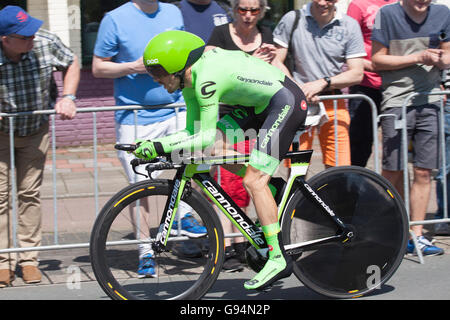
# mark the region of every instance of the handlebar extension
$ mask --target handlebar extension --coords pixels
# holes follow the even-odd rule
[[[117,150],[126,151],[133,151],[137,149],[137,145],[133,144],[115,144],[114,148]]]

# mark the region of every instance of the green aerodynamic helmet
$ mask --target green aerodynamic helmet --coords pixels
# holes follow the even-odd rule
[[[196,62],[201,56],[204,50],[205,44],[201,38],[189,32],[177,30],[172,30],[163,32],[153,37],[146,46],[143,56],[143,62],[149,74],[153,76],[160,76],[166,74],[174,74],[183,72],[188,67]]]

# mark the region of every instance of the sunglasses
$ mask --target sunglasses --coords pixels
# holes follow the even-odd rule
[[[244,15],[248,12],[250,12],[252,16],[255,16],[259,14],[261,10],[261,8],[250,8],[238,7],[237,10],[238,13],[242,15]]]
[[[34,35],[30,36],[26,36],[14,35],[8,35],[8,37],[24,40],[30,40],[34,39],[35,36]]]
[[[151,76],[154,78],[160,78],[169,74],[168,73],[161,65],[152,65],[150,66],[146,66],[146,70],[149,74]]]

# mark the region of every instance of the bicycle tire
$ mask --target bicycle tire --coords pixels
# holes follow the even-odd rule
[[[347,298],[361,296],[380,288],[392,276],[399,266],[406,251],[408,236],[408,218],[403,201],[395,189],[385,178],[365,168],[352,166],[329,168],[316,175],[307,182],[323,201],[333,210],[337,217],[350,226],[356,236],[349,241],[338,241],[314,245],[305,249],[301,254],[294,255],[294,274],[303,284],[319,294],[333,298]],[[296,190],[289,203],[282,222],[283,241],[285,245],[336,235],[339,230],[335,223],[312,202],[305,197],[300,190]]]
[[[96,279],[106,294],[112,299],[121,300],[147,299],[151,300],[164,299],[200,299],[216,281],[222,267],[224,256],[224,238],[222,226],[214,210],[205,198],[193,189],[188,193],[183,194],[182,200],[193,208],[196,219],[207,228],[207,235],[196,240],[180,237],[169,237],[168,244],[170,251],[154,254],[156,264],[155,269],[158,278],[138,278],[138,250],[136,242],[125,246],[125,240],[130,234],[136,236],[138,227],[133,228],[128,208],[138,200],[143,201],[148,201],[150,208],[147,219],[154,219],[154,224],[148,223],[141,223],[142,232],[147,228],[151,230],[150,235],[152,241],[160,222],[161,214],[164,209],[167,197],[170,191],[168,180],[147,180],[127,186],[110,199],[105,205],[99,214],[93,227],[90,242],[90,257],[92,266]],[[172,239],[184,239],[202,250],[202,257],[186,257],[174,251],[181,242]],[[121,246],[111,246],[111,241],[120,241]]]

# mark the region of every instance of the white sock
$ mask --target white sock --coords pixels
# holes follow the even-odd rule
[[[138,245],[139,255],[139,259],[142,259],[145,255],[150,253],[153,257],[154,253],[154,251],[152,249],[151,244],[147,243],[143,243]]]

